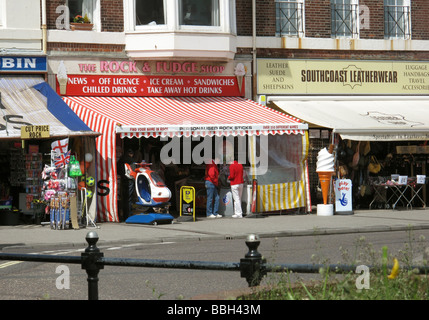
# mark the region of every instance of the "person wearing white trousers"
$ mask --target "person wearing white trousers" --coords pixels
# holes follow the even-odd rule
[[[234,203],[234,213],[233,218],[242,218],[243,216],[242,208],[241,203],[241,198],[243,190],[244,183],[243,174],[243,166],[235,160],[230,166],[230,173],[228,178],[230,182],[231,187],[231,191]]]
[[[239,184],[231,185],[231,191],[234,203],[234,215],[231,217],[236,218],[242,218],[243,215],[241,203],[241,200],[243,189],[244,184],[242,183]]]

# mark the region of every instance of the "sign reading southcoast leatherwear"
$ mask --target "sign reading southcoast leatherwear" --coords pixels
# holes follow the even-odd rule
[[[257,64],[258,94],[285,95],[294,94],[376,94],[425,95],[429,94],[429,62],[403,62],[381,61],[333,60],[297,60],[275,59],[258,59]]]

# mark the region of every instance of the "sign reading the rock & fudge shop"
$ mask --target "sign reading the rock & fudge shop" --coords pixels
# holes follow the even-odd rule
[[[99,64],[78,64],[79,74],[57,75],[57,92],[62,95],[73,96],[215,96],[241,96],[244,75],[223,75],[226,66],[215,64],[208,64],[192,62],[169,62],[161,61],[151,62],[117,61],[99,61]]]

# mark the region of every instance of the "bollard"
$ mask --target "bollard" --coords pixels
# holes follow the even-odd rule
[[[87,232],[86,240],[89,246],[85,250],[85,252],[81,254],[82,262],[82,269],[86,270],[88,277],[87,276],[88,286],[88,300],[98,300],[98,276],[99,270],[104,268],[103,264],[96,263],[105,255],[99,251],[96,245],[99,239],[98,235],[95,231]]]
[[[266,263],[266,259],[263,259],[261,254],[257,250],[260,243],[259,236],[251,234],[246,239],[246,244],[249,249],[244,258],[240,260],[240,269],[241,277],[243,277],[247,280],[249,287],[258,286],[263,278],[267,273],[264,264]]]

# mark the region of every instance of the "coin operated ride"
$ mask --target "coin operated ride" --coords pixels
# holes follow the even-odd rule
[[[125,175],[130,179],[135,180],[135,187],[137,198],[136,205],[144,212],[130,216],[124,223],[147,224],[156,225],[160,223],[172,223],[174,218],[168,213],[169,207],[170,206],[171,192],[165,184],[160,176],[149,167],[152,164],[144,162],[139,163],[135,163],[137,169],[133,170],[129,164],[125,164]]]

